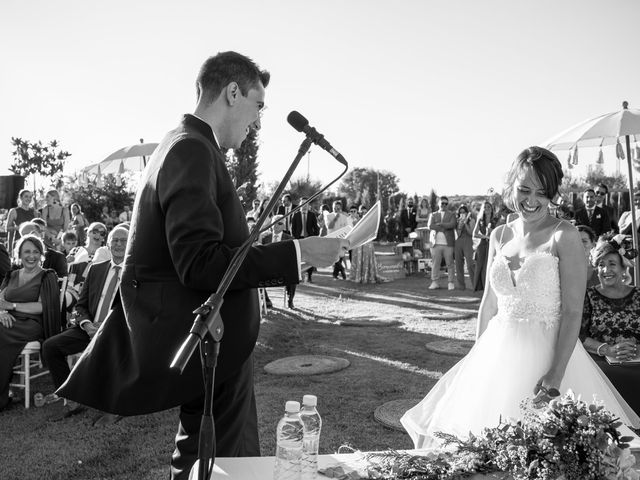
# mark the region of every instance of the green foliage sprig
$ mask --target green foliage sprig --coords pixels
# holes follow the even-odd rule
[[[501,421],[497,427],[485,429],[479,436],[471,434],[466,440],[444,433],[435,433],[443,445],[443,453],[431,453],[425,456],[394,452],[372,454],[369,458],[369,479],[452,480],[466,478],[478,473],[507,472],[514,480],[597,480],[638,480],[638,473],[632,468],[635,462],[627,444],[633,437],[621,437],[617,429],[623,424],[599,403],[589,404],[577,399],[570,392],[537,410],[530,401],[522,403],[524,418],[519,421]]]

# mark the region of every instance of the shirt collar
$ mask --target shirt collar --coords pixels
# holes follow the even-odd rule
[[[199,122],[189,122],[201,130],[203,134],[210,137],[220,149],[221,148],[216,133],[206,121],[200,117],[194,114],[185,114],[184,117],[185,121],[189,121],[191,119],[197,120]]]

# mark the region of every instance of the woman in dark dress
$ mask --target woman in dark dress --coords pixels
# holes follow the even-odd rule
[[[493,205],[489,202],[485,201],[482,206],[478,220],[475,225],[473,232],[473,238],[481,239],[474,252],[475,268],[473,279],[473,291],[483,291],[486,274],[487,258],[489,244],[489,240],[491,232],[495,226]]]
[[[601,239],[591,253],[591,262],[596,269],[600,281],[599,285],[588,288],[585,298],[580,336],[585,348],[622,396],[636,413],[640,413],[640,365],[629,361],[637,359],[640,340],[640,289],[630,285],[629,265],[636,252],[630,252],[629,240],[622,240],[625,235],[618,235],[611,240]],[[620,362],[610,365],[609,361]]]
[[[0,287],[0,412],[9,404],[9,386],[15,361],[26,344],[30,341],[45,339],[60,332],[61,328],[58,283],[54,270],[44,270],[41,265],[45,250],[42,240],[32,235],[26,235],[20,239],[16,245],[16,255],[22,267],[6,276]]]

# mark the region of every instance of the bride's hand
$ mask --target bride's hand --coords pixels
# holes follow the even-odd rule
[[[559,386],[560,382],[554,378],[551,374],[546,374],[538,380],[534,388],[533,392],[535,396],[532,402],[537,405],[543,403],[547,403],[554,398],[560,396]]]

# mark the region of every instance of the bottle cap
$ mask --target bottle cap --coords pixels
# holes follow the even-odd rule
[[[287,401],[285,405],[285,411],[288,413],[298,413],[300,410],[300,403],[297,401]]]
[[[317,406],[317,396],[308,394],[303,396],[303,405],[312,406],[314,407]]]

